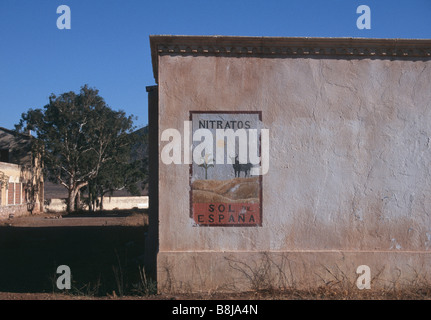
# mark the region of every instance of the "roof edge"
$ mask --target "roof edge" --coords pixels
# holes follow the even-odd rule
[[[32,136],[26,133],[17,132],[17,131],[11,129],[3,128],[5,127],[0,127],[0,130],[8,133],[15,136],[19,136],[18,135],[25,138],[31,139],[32,137]]]
[[[217,35],[207,36],[172,35],[149,35],[154,79],[158,82],[158,56],[163,55],[213,55],[242,57],[253,56],[271,57],[308,56],[323,56],[385,58],[422,58],[431,59],[431,39],[363,38],[340,37],[336,38],[304,37],[261,37],[239,36],[221,36]]]

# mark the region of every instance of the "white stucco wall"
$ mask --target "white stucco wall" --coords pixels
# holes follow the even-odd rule
[[[369,264],[375,272],[386,267],[386,280],[399,268],[408,278],[409,260],[417,271],[429,262],[431,243],[431,172],[431,59],[405,59],[346,57],[272,57],[163,54],[158,56],[159,112],[159,136],[165,129],[173,128],[183,132],[183,122],[189,119],[189,111],[262,111],[262,122],[270,132],[270,170],[263,178],[263,222],[261,227],[195,227],[190,218],[189,164],[166,164],[159,160],[159,187],[159,284],[169,283],[172,290],[172,278],[176,278],[178,290],[184,289],[180,284],[189,283],[194,291],[240,283],[241,273],[232,269],[231,261],[236,260],[258,265],[256,258],[263,253],[294,256],[296,271],[303,284],[314,282],[325,273],[323,266],[341,266],[354,279],[357,265]],[[203,278],[187,271],[192,263],[197,270],[210,269],[215,271]],[[308,277],[299,275],[304,266],[311,268]],[[159,155],[166,142],[160,142]]]

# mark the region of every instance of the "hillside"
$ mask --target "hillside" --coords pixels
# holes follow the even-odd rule
[[[259,177],[250,177],[246,178],[236,178],[228,180],[196,180],[192,183],[193,203],[207,203],[212,202],[235,203],[255,203],[259,202],[259,192],[260,190]]]

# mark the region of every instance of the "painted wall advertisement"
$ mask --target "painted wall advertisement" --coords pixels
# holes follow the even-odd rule
[[[262,125],[260,112],[197,112],[191,111],[190,116],[192,130],[194,157],[195,161],[190,165],[190,200],[191,216],[196,226],[262,226],[262,175],[256,174],[255,164],[260,155],[260,129]]]

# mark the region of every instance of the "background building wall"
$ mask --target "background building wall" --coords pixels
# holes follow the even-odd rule
[[[0,171],[8,177],[8,186],[4,185],[1,187],[0,217],[8,217],[11,215],[22,215],[43,212],[44,186],[44,182],[42,170],[42,165],[38,156],[33,154],[32,149],[32,142],[34,138],[29,134],[20,133],[4,128],[0,127],[0,150],[1,152]]]
[[[126,210],[135,208],[142,209],[147,209],[149,200],[147,196],[125,197],[113,197],[105,196],[103,202],[103,206],[104,210]],[[67,199],[49,199],[45,201],[45,212],[60,212],[64,213],[66,211],[67,203],[66,205]],[[87,209],[86,204],[83,209]]]
[[[8,178],[8,187],[4,186],[0,189],[1,194],[0,211],[0,218],[6,218],[11,215],[16,216],[28,214],[26,201],[25,188],[25,180],[23,176],[24,173],[19,165],[0,162],[0,171],[4,173]]]

